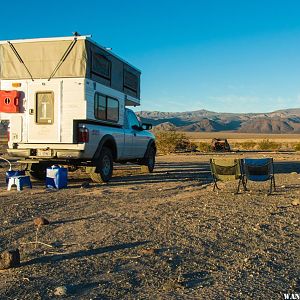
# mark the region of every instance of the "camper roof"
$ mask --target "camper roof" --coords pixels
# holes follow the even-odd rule
[[[87,40],[108,53],[112,56],[116,57],[119,60],[125,63],[131,67],[132,68],[139,72],[141,72],[140,70],[129,63],[115,54],[114,53],[103,46],[94,41],[91,37],[91,35],[85,35],[81,36],[73,36],[59,37],[39,38],[27,39],[7,40],[0,40],[0,45],[2,44],[6,44],[9,42],[13,44],[22,43],[40,42],[55,41],[66,41],[70,40],[71,41],[75,39],[80,40]]]

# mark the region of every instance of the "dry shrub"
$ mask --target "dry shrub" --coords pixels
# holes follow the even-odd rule
[[[194,151],[196,150],[196,146],[195,144],[190,142],[190,141],[184,133],[181,133],[174,130],[169,130],[171,131],[155,131],[156,140],[156,144],[159,152],[164,154],[169,153],[179,152],[186,151]]]
[[[240,143],[240,145],[243,150],[251,150],[255,149],[255,148],[257,144],[256,142],[252,141],[247,141]]]
[[[300,143],[298,143],[294,145],[294,150],[296,151],[300,151]]]
[[[213,151],[211,149],[211,144],[206,142],[199,142],[197,149],[198,151],[203,152],[209,152]]]
[[[269,139],[265,139],[259,142],[258,143],[258,148],[261,150],[276,150],[280,149],[281,145],[278,143],[271,141]]]

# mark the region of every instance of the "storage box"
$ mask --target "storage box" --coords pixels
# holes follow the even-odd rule
[[[67,187],[68,173],[67,168],[65,168],[58,166],[54,165],[51,167],[47,168],[46,173],[46,187],[54,188],[58,189],[65,188]]]

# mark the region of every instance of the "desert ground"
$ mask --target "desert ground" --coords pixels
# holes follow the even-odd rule
[[[249,142],[255,143],[259,143],[265,140],[278,144],[278,147],[284,150],[294,149],[295,146],[300,144],[300,134],[279,134],[247,133],[243,133],[231,132],[225,131],[227,132],[183,132],[189,138],[191,142],[197,143],[202,142],[206,143],[210,143],[213,138],[219,138],[224,139],[226,138],[233,149],[237,150],[240,148],[241,144]]]
[[[211,154],[182,154],[158,156],[156,170],[151,174],[143,174],[138,167],[130,165],[117,166],[113,179],[109,184],[84,183],[90,181],[85,173],[78,171],[70,173],[68,189],[57,190],[45,189],[43,182],[33,181],[33,190],[24,188],[22,192],[6,191],[5,178],[6,164],[1,162],[0,177],[0,251],[17,247],[21,254],[21,266],[0,271],[0,299],[235,299],[284,299],[283,293],[300,293],[299,268],[299,207],[296,202],[300,197],[300,155],[296,153],[255,153],[250,156],[266,157],[273,156],[275,161],[277,191],[273,195],[267,196],[268,183],[249,183],[249,191],[234,195],[236,182],[220,183],[221,191],[212,192],[212,181],[208,164]],[[37,231],[32,219],[40,216],[47,218],[51,224],[43,226]],[[249,153],[219,154],[240,157],[249,156]],[[59,297],[57,287],[62,287],[63,295]]]

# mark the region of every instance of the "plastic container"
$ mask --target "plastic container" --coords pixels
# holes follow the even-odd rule
[[[13,113],[18,113],[19,111],[19,104],[20,92],[18,91],[8,91],[0,90],[0,112]]]
[[[68,173],[67,168],[65,168],[55,165],[52,166],[47,168],[46,171],[46,187],[50,188],[54,188],[58,189],[65,188],[67,187]]]
[[[25,172],[25,170],[10,170],[6,172],[6,184],[8,184],[9,178],[13,176],[22,176],[26,175]]]

